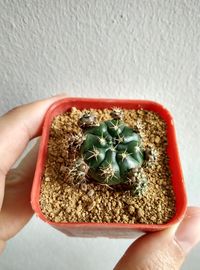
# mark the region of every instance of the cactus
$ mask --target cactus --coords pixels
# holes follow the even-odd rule
[[[111,112],[113,119],[102,122],[96,126],[96,119],[90,115],[83,115],[79,122],[84,130],[84,142],[81,144],[80,151],[84,161],[88,167],[88,176],[101,183],[109,185],[114,185],[127,182],[128,178],[127,176],[129,171],[139,167],[143,164],[144,158],[144,152],[141,146],[141,138],[132,128],[127,126],[121,119],[122,115],[121,111],[118,109]],[[94,124],[95,122],[95,126],[91,126]]]
[[[90,114],[92,113],[88,111],[86,112],[85,112],[81,118],[80,118],[78,123],[80,127],[84,129],[84,128],[88,128],[88,127],[97,125],[96,116],[92,114]]]
[[[83,182],[84,181],[85,181],[88,170],[88,166],[87,165],[82,158],[79,158],[73,165],[69,170],[68,175],[72,177],[74,185],[75,184],[79,184]]]
[[[128,181],[131,187],[131,189],[133,196],[137,196],[139,197],[143,196],[146,191],[148,186],[148,182],[145,174],[143,169],[142,168],[138,169],[137,168],[129,171],[128,176]]]
[[[147,147],[145,150],[144,154],[145,160],[145,164],[146,166],[150,166],[158,160],[159,155],[157,151],[154,147]]]
[[[113,119],[122,120],[124,115],[123,111],[119,108],[115,107],[116,108],[113,108],[110,114]]]
[[[137,196],[139,197],[143,196],[147,189],[147,180],[144,176],[144,178],[136,178],[136,181],[133,183],[132,188],[132,192],[133,196]]]

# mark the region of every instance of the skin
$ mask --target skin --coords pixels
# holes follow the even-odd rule
[[[67,96],[60,95],[48,99],[21,106],[13,109],[4,115],[0,117],[0,252],[2,252],[7,241],[18,233],[30,219],[33,214],[30,203],[30,195],[37,155],[38,146],[36,145],[22,161],[17,168],[12,169],[13,165],[23,152],[30,140],[41,135],[42,123],[46,112],[50,105],[56,101]],[[144,235],[135,241],[127,250],[113,270],[153,270],[162,269],[171,270],[180,268],[186,256],[189,252],[200,240],[200,208],[196,207],[192,207],[188,209],[184,219],[181,223],[167,230]]]
[[[6,241],[18,233],[28,221],[29,221],[33,214],[30,203],[30,195],[36,160],[37,146],[28,154],[16,169],[10,169],[15,162],[23,152],[30,140],[40,135],[44,116],[49,106],[58,100],[66,96],[60,95],[52,98],[21,106],[13,109],[1,117],[0,118],[0,198],[0,251],[4,248]]]
[[[189,252],[200,240],[200,208],[196,207],[190,207],[187,211],[185,216],[182,222],[177,226],[175,226],[167,230],[144,235],[135,241],[127,250],[123,256],[114,269],[115,270],[176,270],[180,268]]]

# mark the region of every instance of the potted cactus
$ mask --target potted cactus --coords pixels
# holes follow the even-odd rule
[[[138,133],[132,128],[128,126],[122,121],[123,117],[123,110],[114,107],[110,112],[112,119],[98,123],[94,115],[89,112],[84,113],[82,117],[79,120],[79,124],[83,130],[82,140],[79,144],[81,156],[74,164],[74,168],[70,171],[75,179],[79,181],[86,180],[88,177],[96,181],[106,185],[111,186],[122,184],[126,184],[126,190],[128,185],[134,196],[138,195],[141,196],[147,187],[147,180],[142,173],[138,174],[138,171],[142,170],[141,166],[144,164],[145,158],[145,150],[142,148],[141,139]]]
[[[69,235],[80,236],[132,237],[136,231],[149,231],[160,230],[172,225],[182,218],[186,207],[186,197],[176,143],[174,127],[171,116],[168,111],[158,104],[150,101],[104,100],[68,98],[54,104],[47,113],[45,120],[33,187],[31,200],[33,208],[38,216],[53,226]]]

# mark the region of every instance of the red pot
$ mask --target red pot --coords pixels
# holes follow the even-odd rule
[[[54,103],[49,109],[46,114],[43,129],[36,168],[32,190],[31,197],[31,201],[32,207],[36,214],[38,216],[44,221],[59,230],[70,236],[87,237],[91,237],[104,236],[112,238],[133,238],[139,233],[156,231],[165,229],[175,224],[181,220],[186,210],[187,201],[182,171],[177,147],[174,124],[172,117],[167,109],[161,105],[152,101],[136,100],[126,100],[104,99],[72,98],[65,98]],[[142,109],[154,111],[160,115],[167,124],[167,134],[168,144],[167,153],[169,157],[169,161],[172,177],[172,182],[176,200],[176,212],[173,218],[165,224],[158,225],[156,224],[134,224],[112,223],[76,223],[60,222],[60,223],[49,221],[43,214],[40,208],[39,200],[42,176],[47,156],[47,148],[50,128],[53,117],[57,115],[65,112],[72,107],[75,107],[79,109],[88,109],[92,108],[97,109],[119,107],[127,109]]]

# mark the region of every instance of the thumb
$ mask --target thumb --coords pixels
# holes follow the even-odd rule
[[[6,183],[4,199],[2,207],[0,214],[0,239],[7,240],[15,235],[28,221],[31,217],[33,213],[30,202],[30,195],[34,173],[37,156],[38,148],[39,143],[37,142],[29,152],[23,159],[16,169],[11,169],[8,173],[6,177]]]
[[[114,270],[135,270],[139,269],[158,270],[162,269],[169,270],[175,270],[179,269],[188,253],[200,240],[200,208],[194,207],[190,207],[187,211],[185,216],[183,220],[178,227],[173,227],[167,230],[153,233],[145,235],[138,239],[130,246],[121,259],[115,267]]]

